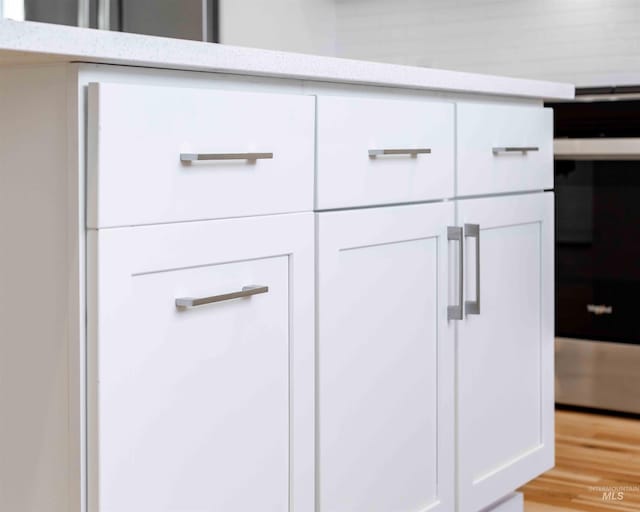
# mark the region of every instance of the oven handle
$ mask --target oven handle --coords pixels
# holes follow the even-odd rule
[[[640,138],[587,138],[583,139],[569,138],[560,138],[554,140],[554,158],[557,160],[640,160]]]

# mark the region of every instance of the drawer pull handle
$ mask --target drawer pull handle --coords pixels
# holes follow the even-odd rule
[[[533,147],[535,146],[527,147],[493,147],[492,151],[494,155],[513,153],[521,153],[525,155],[529,152],[534,152],[539,151],[539,147]]]
[[[273,159],[273,153],[215,153],[211,154],[195,153],[180,153],[180,160],[183,162],[203,161],[220,160],[248,160],[269,159]]]
[[[176,308],[181,309],[191,308],[208,304],[226,301],[253,296],[254,295],[266,293],[269,291],[269,287],[260,285],[244,286],[241,291],[234,292],[207,297],[201,298],[178,298],[175,300]]]
[[[374,158],[378,156],[387,155],[409,155],[416,158],[420,154],[431,154],[431,148],[411,148],[409,149],[369,149],[368,154],[370,158]]]

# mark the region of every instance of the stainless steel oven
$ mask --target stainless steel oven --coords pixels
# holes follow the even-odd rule
[[[575,102],[553,104],[555,125],[556,257],[556,398],[557,403],[636,413],[640,413],[640,95],[628,89],[624,91],[582,91]]]

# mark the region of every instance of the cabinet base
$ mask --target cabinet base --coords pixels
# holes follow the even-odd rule
[[[522,493],[516,492],[504,497],[503,499],[484,509],[480,512],[523,512],[524,508],[524,501]]]

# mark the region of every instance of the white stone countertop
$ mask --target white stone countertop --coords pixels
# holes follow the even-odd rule
[[[21,22],[0,18],[0,64],[22,64],[34,62],[81,62],[104,63],[275,77],[432,90],[546,99],[570,99],[574,97],[574,86],[570,84],[511,78],[469,73],[283,52],[115,32],[111,32],[31,22]]]

